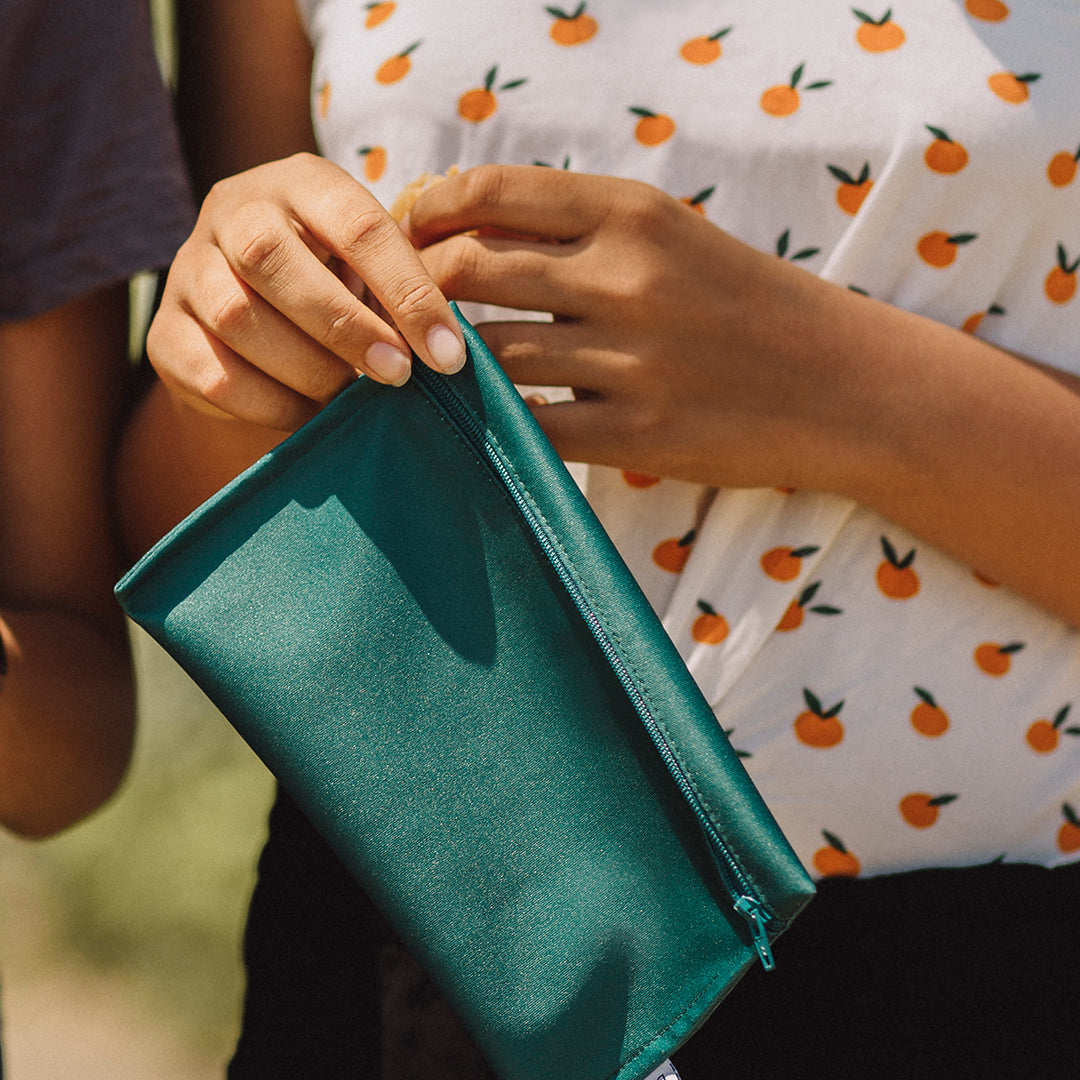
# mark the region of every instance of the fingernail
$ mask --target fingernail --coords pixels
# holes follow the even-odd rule
[[[377,342],[369,347],[366,356],[366,365],[380,378],[392,386],[401,386],[408,380],[411,372],[411,358],[394,346],[384,342]]]
[[[426,340],[429,353],[436,366],[446,374],[454,374],[464,366],[466,357],[464,344],[457,334],[447,326],[438,325],[428,333]]]

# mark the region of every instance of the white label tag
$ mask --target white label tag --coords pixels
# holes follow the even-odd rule
[[[660,1066],[646,1077],[645,1080],[680,1080],[680,1076],[671,1061],[667,1060]]]

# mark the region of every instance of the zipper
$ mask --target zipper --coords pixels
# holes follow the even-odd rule
[[[753,948],[766,971],[774,970],[775,964],[767,932],[772,916],[711,819],[647,703],[635,684],[602,623],[548,535],[547,531],[488,438],[485,430],[456,390],[447,381],[419,364],[414,364],[413,376],[485,460],[514,502],[545,556],[574,604],[642,722],[660,757],[702,830],[726,888],[732,897],[734,910],[748,924]]]

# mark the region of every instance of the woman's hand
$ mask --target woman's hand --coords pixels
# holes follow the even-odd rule
[[[397,386],[410,376],[410,349],[435,370],[454,372],[464,363],[464,342],[449,306],[397,224],[366,189],[338,167],[312,154],[302,154],[266,164],[217,183],[206,199],[193,233],[178,253],[148,338],[149,358],[173,396],[206,413],[229,416],[280,432],[298,427],[360,373]],[[386,315],[385,319],[361,299],[366,290]]]
[[[956,329],[825,282],[774,255],[754,251],[669,197],[643,184],[547,169],[487,166],[430,188],[413,207],[409,230],[434,278],[450,297],[552,313],[552,324],[513,321],[483,326],[480,331],[516,383],[572,386],[576,400],[533,407],[540,422],[563,457],[722,486],[789,486],[849,496],[1080,626],[1080,392],[1076,383]]]
[[[573,386],[575,401],[536,407],[536,415],[563,457],[729,486],[806,485],[816,463],[830,460],[835,421],[827,362],[809,356],[800,339],[807,309],[826,292],[842,304],[864,301],[737,241],[676,200],[643,183],[541,168],[485,167],[432,187],[414,206],[408,228],[434,277],[450,297],[552,313],[554,323],[511,321],[481,326],[481,334],[517,383]]]

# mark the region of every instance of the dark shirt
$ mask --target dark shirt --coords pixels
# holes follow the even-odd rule
[[[0,321],[27,318],[144,269],[165,266],[194,223],[193,209],[172,120],[170,99],[155,61],[146,0],[0,0]]]

